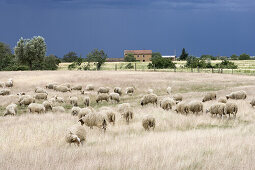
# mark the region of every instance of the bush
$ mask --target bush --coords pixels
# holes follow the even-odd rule
[[[232,69],[236,69],[239,67],[233,62],[231,62],[227,60],[223,60],[221,63],[217,63],[215,67],[218,68]]]
[[[75,63],[71,63],[73,64],[68,65],[68,70],[72,70],[76,68],[76,64]]]
[[[60,61],[56,56],[52,55],[48,56],[47,55],[44,59],[44,64],[43,69],[46,70],[57,70],[58,68],[58,64],[59,66]]]
[[[84,65],[83,70],[90,70],[90,64],[89,63],[86,65]]]
[[[124,57],[124,61],[127,62],[135,62],[136,60],[134,56],[134,54],[129,54],[131,53],[127,54],[128,55]]]
[[[150,69],[154,68],[154,65],[156,69],[160,69],[171,68],[176,68],[175,63],[173,63],[171,58],[153,57],[155,58],[152,58],[152,63],[149,63],[147,67]]]
[[[207,63],[205,59],[200,59],[194,56],[189,56],[187,59],[187,61],[185,67],[192,68],[198,68],[196,67],[203,68],[213,68],[213,66],[211,64],[210,60],[207,61]]]
[[[250,60],[250,55],[243,53],[245,54],[241,54],[239,57],[239,60]]]
[[[135,67],[130,63],[129,63],[124,67],[127,69],[133,69]]]

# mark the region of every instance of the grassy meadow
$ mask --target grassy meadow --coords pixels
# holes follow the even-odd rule
[[[33,95],[35,87],[44,87],[49,82],[66,83],[73,85],[82,85],[93,84],[96,89],[102,86],[113,88],[118,86],[124,89],[129,86],[133,86],[135,90],[134,96],[122,95],[120,103],[129,102],[134,110],[134,118],[128,126],[120,115],[116,115],[116,126],[109,125],[105,134],[101,129],[85,127],[87,132],[87,140],[85,144],[79,147],[73,145],[69,146],[64,140],[64,136],[67,129],[78,121],[77,117],[71,116],[70,111],[72,107],[68,101],[68,96],[77,96],[79,100],[79,107],[85,107],[82,103],[83,95],[78,91],[63,93],[47,90],[50,98],[56,95],[64,98],[67,103],[61,104],[66,109],[65,113],[28,114],[26,107],[19,107],[17,116],[0,117],[0,169],[110,169],[215,169],[223,170],[236,169],[255,169],[255,146],[253,142],[255,138],[255,109],[248,103],[255,95],[255,77],[242,75],[193,73],[151,72],[117,71],[65,71],[65,63],[60,66],[61,71],[33,71],[11,72],[0,72],[0,81],[5,81],[9,78],[13,78],[14,85],[9,96],[0,96],[0,115],[2,115],[5,107],[12,102],[16,103],[18,99],[17,93],[22,92]],[[246,100],[231,101],[238,105],[238,113],[236,118],[217,118],[205,113],[205,109],[218,101],[211,101],[204,103],[204,113],[199,115],[181,115],[172,110],[166,112],[158,106],[149,105],[144,107],[140,106],[140,100],[150,87],[160,99],[169,96],[166,91],[167,86],[172,87],[172,94],[181,93],[185,101],[197,100],[201,101],[206,92],[217,91],[217,98],[223,97],[233,91],[244,90],[249,94]],[[142,118],[147,114],[152,114],[156,120],[156,127],[154,131],[145,131],[142,126]],[[89,94],[91,101],[91,106],[97,110],[104,106],[108,106],[116,110],[117,104],[104,102],[95,104],[96,90]],[[110,62],[103,67],[110,66]],[[42,104],[42,101],[35,101]]]

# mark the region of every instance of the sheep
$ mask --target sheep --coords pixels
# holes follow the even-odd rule
[[[114,92],[115,93],[110,93],[109,96],[111,100],[112,101],[116,101],[118,104],[120,101],[120,95],[119,94]]]
[[[32,97],[28,95],[24,96],[23,98],[23,96],[20,98],[19,103],[20,106],[24,105],[25,106],[32,104],[30,103],[35,103],[35,99]]]
[[[73,87],[72,90],[82,90],[82,85],[77,85]]]
[[[157,95],[153,94],[148,94],[144,96],[143,97],[140,103],[142,106],[146,105],[150,103],[154,104],[152,105],[156,104],[157,106],[157,102],[158,98]]]
[[[10,95],[10,90],[8,89],[1,89],[0,91],[0,95],[5,96],[6,95]]]
[[[100,113],[95,113],[93,112],[86,115],[86,116],[81,118],[80,120],[79,118],[79,123],[80,121],[81,125],[85,125],[84,124],[92,129],[94,126],[100,128],[102,128],[104,131],[105,132],[107,127],[107,123],[105,115]]]
[[[57,85],[57,83],[48,83],[46,86],[47,89],[53,89],[54,85]]]
[[[110,89],[107,87],[100,87],[97,92],[98,94],[101,93],[107,93],[108,94]]]
[[[52,110],[52,104],[48,101],[44,101],[42,104],[44,105],[45,109],[46,112]]]
[[[121,97],[122,93],[122,89],[119,87],[115,87],[114,90],[114,92],[119,94]]]
[[[74,106],[78,106],[78,97],[73,97],[69,96],[70,104],[72,104]]]
[[[150,130],[151,127],[154,131],[155,127],[155,118],[151,115],[146,115],[143,117],[142,124],[143,128],[147,131]]]
[[[0,82],[0,86],[1,88],[5,88],[5,83],[4,82]]]
[[[11,78],[9,79],[8,80],[5,84],[6,87],[13,87],[13,80]]]
[[[189,101],[188,107],[188,111],[193,113],[194,115],[194,113],[198,114],[199,112],[203,112],[203,103],[199,101],[191,101],[190,103]]]
[[[18,102],[22,101],[23,99],[28,97],[29,98],[33,98],[29,95],[24,95],[20,93],[16,94],[20,97],[19,98]]]
[[[70,83],[63,83],[65,84],[61,84],[60,86],[64,86],[68,88],[72,87],[71,86]]]
[[[28,110],[30,113],[34,113],[37,112],[38,114],[43,113],[45,113],[45,108],[43,104],[33,103],[32,103],[28,105]]]
[[[97,94],[96,100],[97,104],[99,101],[103,101],[104,100],[108,102],[109,100],[109,95],[105,93],[103,93],[98,95]]]
[[[171,87],[167,87],[167,94],[169,94],[170,95],[172,91],[172,88]]]
[[[52,108],[52,112],[61,112],[61,113],[65,112],[65,108],[62,106],[56,106]]]
[[[3,116],[12,115],[13,116],[17,114],[17,105],[13,103],[11,104],[6,107],[6,108],[5,112]]]
[[[188,106],[188,104],[186,102],[182,101],[183,102],[179,102],[176,106],[176,107],[175,111],[178,113],[185,114],[187,115],[189,111]]]
[[[76,146],[79,146],[85,142],[86,142],[86,132],[85,128],[82,125],[76,124],[74,125],[70,128],[67,130],[65,137],[65,141],[71,145],[71,143],[74,143],[78,145]]]
[[[94,85],[90,84],[89,83],[86,87],[86,90],[89,91],[93,91],[94,89]]]
[[[71,115],[74,116],[78,116],[79,113],[81,109],[80,107],[73,107],[71,110]]]
[[[242,99],[246,99],[247,95],[248,94],[244,91],[243,90],[239,91],[233,92],[228,95],[226,95],[226,99],[237,99],[235,100]]]
[[[255,99],[252,99],[250,103],[253,108],[255,105]]]
[[[222,103],[217,103],[212,105],[211,105],[209,109],[206,110],[206,113],[210,112],[212,116],[213,115],[217,115],[215,116],[219,115],[223,117],[224,114],[225,116],[226,112],[226,104]]]
[[[126,94],[131,95],[134,93],[134,87],[127,87],[126,90]]]
[[[58,103],[64,103],[64,99],[61,97],[57,97],[59,96],[55,95],[55,101]]]
[[[129,124],[130,119],[133,119],[134,115],[133,111],[132,110],[131,105],[128,103],[123,103],[122,105],[121,103],[118,107],[118,112],[120,112],[122,117],[125,119],[127,124]]]
[[[20,92],[16,94],[19,96],[23,96],[27,94],[24,92]]]
[[[34,98],[40,100],[46,100],[47,98],[47,94],[45,93],[39,93],[35,94]]]
[[[227,103],[227,99],[226,99],[222,97],[221,96],[218,100],[219,103]]]
[[[90,95],[92,93],[88,92],[84,91],[86,90],[82,90],[80,91],[82,95]]]
[[[55,97],[48,99],[49,102],[54,104],[56,101]]]
[[[110,123],[114,123],[112,124],[115,125],[116,116],[116,112],[109,108],[106,108],[101,111],[102,114],[105,114],[106,117],[108,122]]]
[[[86,107],[90,106],[90,98],[87,96],[86,96],[83,98],[83,102],[85,106]]]
[[[147,92],[149,94],[153,94],[153,89],[148,89]]]
[[[42,88],[38,87],[35,89],[35,93],[44,93],[48,94],[46,90]]]
[[[160,107],[165,110],[168,110],[172,109],[172,106],[175,105],[175,101],[172,99],[168,97],[164,98],[160,103]]]
[[[71,92],[71,89],[70,88],[66,86],[61,85],[59,86],[54,86],[54,88],[56,91],[63,92],[64,93],[65,92],[69,92],[67,91]]]
[[[228,114],[230,118],[231,113],[232,114],[233,114],[235,118],[238,111],[238,107],[237,104],[229,102],[227,103],[226,104],[226,114]]]
[[[203,99],[202,98],[202,102],[204,102],[212,100],[216,100],[216,93],[214,92],[209,92],[211,93],[206,93]]]
[[[93,111],[89,108],[84,108],[80,109],[80,110],[78,114],[78,118],[80,119],[88,114],[92,113]]]
[[[173,97],[173,98],[176,102],[177,103],[181,102],[183,100],[183,96],[182,95],[178,93],[179,94],[175,94]]]

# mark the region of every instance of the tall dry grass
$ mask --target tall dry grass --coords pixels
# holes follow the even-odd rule
[[[135,86],[136,90],[134,97],[123,96],[121,102],[130,102],[134,108],[135,117],[128,126],[117,114],[117,121],[115,126],[109,126],[105,134],[98,128],[91,129],[87,128],[87,143],[80,147],[67,145],[64,140],[65,130],[77,122],[77,118],[71,116],[69,110],[65,113],[50,113],[39,115],[25,113],[15,117],[0,117],[0,169],[255,169],[254,159],[255,119],[254,109],[249,105],[249,101],[255,94],[254,87],[255,77],[212,74],[164,73],[120,72],[84,72],[80,71],[74,72],[61,71],[55,72],[0,72],[0,81],[4,81],[11,77],[15,80],[15,86],[12,90],[13,96],[0,97],[0,105],[4,107],[17,99],[16,93],[22,91],[32,94],[35,86],[43,86],[48,82],[80,84],[85,85],[92,82],[96,87],[105,86],[113,87],[118,86],[123,88],[129,86]],[[151,106],[141,107],[138,102],[148,88],[152,88],[161,98],[166,95],[166,86],[171,86],[174,93],[182,92],[185,100],[201,100],[204,92],[209,91],[217,91],[218,96],[223,96],[232,91],[242,89],[247,91],[249,97],[244,101],[235,101],[240,109],[236,118],[224,119],[212,117],[206,114],[184,116],[171,111],[164,111],[157,107]],[[155,131],[146,132],[142,129],[141,120],[145,114],[153,114],[156,119],[156,126]],[[70,94],[58,93],[48,90],[50,96],[58,95],[67,99]],[[204,107],[208,108],[215,100],[205,103]],[[96,109],[107,104],[103,103],[99,105],[93,104]],[[82,98],[78,91],[71,94]],[[114,103],[109,106],[115,109]]]

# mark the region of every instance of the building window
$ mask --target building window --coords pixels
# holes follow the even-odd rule
[[[145,62],[145,60],[142,61]]]
[[[143,59],[145,56],[146,55],[143,55]]]

